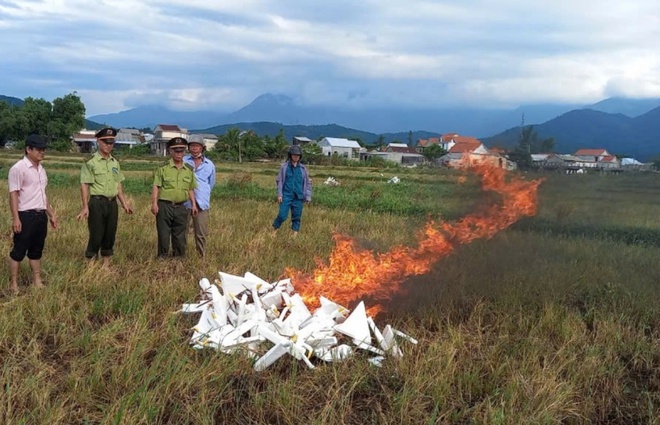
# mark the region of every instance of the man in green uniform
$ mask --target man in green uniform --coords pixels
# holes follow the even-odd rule
[[[179,136],[169,140],[167,145],[170,156],[170,160],[160,166],[155,173],[152,191],[152,202],[151,211],[156,217],[158,240],[158,257],[164,257],[168,255],[171,240],[173,256],[185,256],[188,217],[188,210],[185,205],[186,201],[190,201],[190,210],[192,215],[196,216],[198,211],[194,194],[197,184],[193,168],[189,165],[184,163],[183,159],[187,145],[187,141]]]
[[[132,214],[133,210],[126,200],[123,191],[122,181],[125,179],[118,161],[111,155],[114,145],[117,131],[112,128],[105,128],[98,131],[95,135],[97,139],[97,152],[83,163],[80,176],[81,188],[82,210],[77,216],[77,220],[88,219],[89,240],[84,256],[89,259],[96,259],[99,251],[103,261],[103,267],[109,267],[115,241],[118,218],[118,208],[116,200],[118,199],[127,214]]]

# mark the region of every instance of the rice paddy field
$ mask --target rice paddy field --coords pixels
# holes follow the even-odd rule
[[[360,248],[383,254],[398,246],[416,246],[427,221],[453,223],[498,201],[495,194],[482,190],[477,176],[453,170],[309,166],[314,188],[313,202],[305,207],[301,234],[294,238],[286,225],[275,235],[270,226],[276,214],[275,179],[278,164],[216,163],[218,184],[213,192],[208,257],[198,258],[190,240],[188,254],[184,260],[156,260],[156,221],[149,211],[152,173],[162,158],[124,158],[125,190],[136,212],[131,216],[121,213],[112,267],[109,271],[82,258],[87,240],[86,224],[74,220],[81,207],[78,175],[83,156],[47,154],[48,194],[60,221],[59,230],[49,230],[43,261],[44,289],[31,289],[29,266],[22,264],[19,296],[9,295],[8,253],[11,248],[11,218],[7,198],[0,212],[0,249],[6,257],[0,270],[0,424],[558,424],[660,424],[660,176],[654,173],[564,175],[532,173],[514,176],[525,181],[539,180],[537,212],[492,235],[459,245],[436,262],[427,273],[406,278],[375,319],[378,325],[390,324],[420,340],[418,345],[403,344],[404,358],[389,358],[378,368],[368,363],[369,353],[360,351],[343,363],[316,362],[313,371],[291,357],[283,357],[264,372],[253,371],[253,360],[242,354],[228,355],[210,350],[195,351],[187,344],[195,317],[175,314],[184,302],[197,300],[199,278],[215,278],[218,271],[243,275],[247,270],[271,282],[284,276],[287,267],[310,273],[329,258],[335,245],[333,234],[349,235]],[[8,150],[0,158],[0,190],[7,192],[7,171],[22,155]],[[342,184],[333,187],[322,184],[331,175]],[[386,183],[394,175],[402,179],[398,185]]]

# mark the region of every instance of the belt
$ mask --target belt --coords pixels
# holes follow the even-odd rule
[[[111,202],[115,201],[116,197],[116,196],[111,197],[107,197],[102,195],[93,195],[89,197],[92,199],[96,199]]]
[[[20,213],[35,214],[45,214],[47,210],[43,209],[31,209],[29,210],[19,211]]]
[[[162,202],[163,202],[173,206],[179,206],[183,205],[188,201],[176,202],[170,201],[168,200],[160,199],[157,201]]]

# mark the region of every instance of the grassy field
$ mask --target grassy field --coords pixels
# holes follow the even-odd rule
[[[218,164],[218,186],[214,192],[209,258],[202,260],[191,251],[184,261],[156,261],[155,220],[149,211],[150,172],[156,162],[125,160],[127,192],[136,210],[133,216],[121,215],[113,267],[109,272],[83,262],[87,225],[74,221],[80,207],[77,177],[81,157],[52,155],[45,163],[50,176],[49,196],[60,218],[61,230],[49,232],[43,264],[46,289],[30,290],[27,263],[23,268],[20,297],[10,297],[4,288],[0,297],[0,351],[1,365],[0,424],[143,424],[282,423],[494,424],[547,423],[660,424],[660,197],[660,180],[656,174],[620,175],[547,175],[539,190],[539,215],[522,220],[491,238],[460,246],[425,274],[404,281],[404,294],[393,299],[375,321],[382,326],[389,323],[421,340],[418,346],[404,345],[404,359],[388,359],[381,368],[370,366],[364,352],[343,363],[321,364],[314,371],[286,356],[262,373],[253,372],[251,359],[191,349],[187,343],[194,318],[173,314],[182,303],[196,299],[198,279],[222,271],[239,274],[250,271],[268,280],[278,279],[289,266],[311,273],[316,259],[326,260],[333,247],[332,232],[350,235],[363,247],[383,253],[395,245],[413,245],[427,218],[455,220],[484,205],[476,179],[447,171],[311,167],[315,188],[314,203],[304,210],[302,233],[295,240],[284,227],[276,236],[269,229],[277,210],[274,200],[275,164]],[[10,251],[10,214],[7,206],[0,208],[1,252]],[[20,155],[2,155],[0,190],[7,192],[6,170]],[[342,186],[328,187],[321,184],[330,175],[338,179]],[[395,174],[403,180],[400,185],[385,184]],[[1,267],[0,280],[9,282],[8,268]]]

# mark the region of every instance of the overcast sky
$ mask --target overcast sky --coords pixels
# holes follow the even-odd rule
[[[264,92],[289,95],[302,104],[342,104],[365,108],[392,104],[418,106],[438,105],[505,106],[534,103],[591,103],[611,96],[660,97],[660,0],[463,0],[459,1],[375,0],[0,0],[0,95],[43,97],[50,100],[76,90],[86,104],[88,115],[113,112],[147,104],[162,104],[179,110],[211,109],[225,111],[236,110]]]

